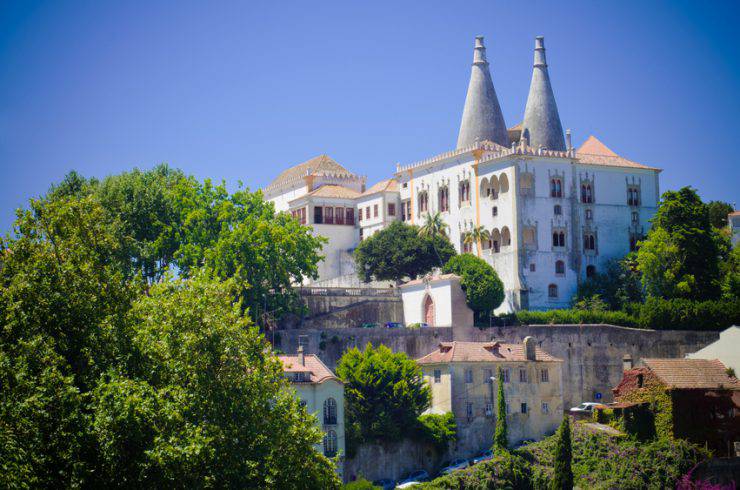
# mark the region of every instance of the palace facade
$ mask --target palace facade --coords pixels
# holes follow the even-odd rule
[[[448,235],[458,252],[473,252],[492,264],[505,284],[506,298],[499,312],[523,309],[567,308],[579,282],[606,268],[607,261],[625,256],[647,231],[659,197],[659,169],[632,161],[615,153],[592,135],[577,148],[572,145],[570,130],[563,131],[549,75],[543,37],[536,37],[532,80],[522,122],[507,129],[492,80],[482,36],[475,39],[474,58],[456,149],[415,163],[397,166],[393,177],[366,189],[366,178],[352,173],[324,154],[286,170],[263,190],[265,198],[275,203],[276,210],[289,212],[303,223],[312,226],[315,233],[327,237],[318,285],[357,285],[352,252],[359,242],[396,219],[420,225],[429,213],[440,213],[448,227]],[[483,227],[491,238],[475,244],[464,239],[476,227]]]

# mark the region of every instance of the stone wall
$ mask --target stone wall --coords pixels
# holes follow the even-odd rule
[[[381,444],[363,444],[358,447],[354,457],[345,461],[344,466],[344,477],[346,481],[362,477],[370,481],[386,478],[390,478],[397,481],[413,471],[420,470],[426,470],[432,476],[442,462],[441,458],[431,446],[409,440],[405,440],[397,443]]]
[[[441,341],[485,341],[494,339],[506,342],[520,342],[527,336],[534,337],[542,349],[563,360],[563,396],[566,409],[584,401],[593,401],[599,392],[604,402],[612,401],[611,390],[622,378],[622,357],[629,353],[636,364],[643,358],[656,357],[683,357],[717,340],[720,335],[716,332],[690,331],[659,331],[635,329],[606,325],[544,325],[540,326],[498,327],[482,330],[470,327],[407,329],[366,328],[319,328],[282,330],[276,346],[286,353],[296,352],[300,338],[307,353],[316,353],[332,370],[346,348],[361,347],[370,342],[375,345],[384,344],[396,352],[404,352],[414,359],[431,352]]]
[[[292,317],[285,318],[281,323],[281,328],[301,328],[305,329],[322,328],[326,329],[335,328],[359,327],[366,323],[403,322],[403,306],[399,291],[394,288],[324,288],[311,287],[300,289],[299,294],[306,307],[307,312],[302,318]]]

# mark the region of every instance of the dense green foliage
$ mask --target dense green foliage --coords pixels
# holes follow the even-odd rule
[[[661,439],[644,443],[625,437],[611,437],[605,434],[591,432],[580,424],[575,424],[570,432],[572,436],[572,459],[573,485],[578,488],[601,490],[616,489],[631,490],[675,488],[677,482],[697,463],[710,457],[705,449],[681,440]],[[553,488],[556,478],[556,448],[560,439],[557,434],[538,442],[526,445],[510,453],[506,451],[496,451],[492,460],[474,466],[436,479],[418,488],[426,489],[464,490],[495,489],[530,489],[543,490]],[[573,488],[566,484],[555,488]]]
[[[598,273],[579,284],[576,295],[573,300],[576,304],[581,301],[588,300],[597,296],[609,310],[620,310],[633,303],[642,301],[643,297],[639,274],[636,269],[634,254],[630,254],[622,260],[612,260],[608,262],[603,272]]]
[[[530,467],[524,459],[507,451],[497,451],[491,460],[480,463],[466,470],[457,471],[416,487],[425,490],[459,490],[463,489],[478,490],[493,490],[506,489],[527,490],[532,488],[532,480]]]
[[[734,211],[734,209],[732,205],[728,203],[720,201],[711,201],[706,204],[708,211],[710,224],[716,228],[724,228],[728,226],[728,215]]]
[[[642,275],[642,281],[648,295],[666,298],[685,298],[695,300],[717,299],[720,295],[720,263],[729,251],[727,240],[711,224],[707,205],[702,202],[695,190],[689,187],[685,187],[677,191],[668,191],[663,194],[657,211],[652,220],[652,226],[646,239],[640,243],[640,247],[637,253],[637,266]]]
[[[507,414],[505,396],[503,384],[503,374],[500,366],[497,371],[497,406],[496,423],[494,435],[493,447],[504,451],[508,446]]]
[[[465,292],[467,305],[480,316],[487,316],[502,303],[504,296],[504,287],[494,268],[484,260],[471,254],[462,254],[454,256],[448,260],[443,269],[444,273],[452,273],[461,277],[461,286]]]
[[[546,324],[610,324],[629,327],[662,330],[672,329],[679,330],[722,330],[731,325],[740,323],[740,299],[709,301],[694,301],[683,299],[668,300],[657,298],[648,298],[644,304],[632,304],[627,306],[629,311],[611,311],[600,309],[579,309],[536,311],[524,310],[497,318],[495,324],[518,324],[523,325]]]
[[[603,490],[616,488],[630,490],[675,488],[676,481],[697,463],[709,457],[708,453],[705,449],[682,440],[660,439],[647,443],[624,437],[611,437],[604,434],[591,432],[580,424],[574,424],[572,432],[572,466],[575,487]],[[525,446],[515,451],[531,464],[533,488],[547,488],[554,475],[554,449],[558,438],[554,436]]]
[[[390,225],[362,241],[354,251],[354,257],[359,277],[366,282],[372,280],[389,280],[400,281],[408,278],[413,279],[428,272],[446,262],[455,254],[454,248],[447,238],[441,234],[429,234],[421,233],[418,227],[394,220]]]
[[[14,234],[0,243],[0,488],[126,487],[131,488],[288,487],[335,488],[339,485],[332,463],[312,448],[322,435],[289,391],[281,366],[247,316],[241,300],[248,299],[249,275],[223,273],[218,267],[183,266],[184,223],[172,217],[170,191],[184,182],[194,190],[203,185],[162,167],[150,173],[125,174],[120,180],[86,181],[74,173],[26,210],[19,212]],[[262,204],[254,220],[258,227],[277,230],[282,219],[273,217]],[[181,277],[175,281],[165,270],[173,263]],[[288,224],[282,230],[287,233],[311,235]],[[250,257],[255,260],[265,252],[255,250]],[[204,245],[203,256],[215,253]]]
[[[448,448],[449,444],[456,440],[457,432],[456,424],[454,414],[449,412],[444,414],[428,414],[422,415],[418,418],[419,436],[420,440],[434,445],[437,450],[442,454]]]
[[[573,474],[571,465],[572,461],[571,433],[569,416],[565,416],[555,436],[556,440],[553,452],[554,460],[554,474],[549,486],[550,490],[571,490],[573,487]]]
[[[422,378],[421,371],[417,364],[404,353],[394,353],[383,344],[375,348],[368,343],[362,351],[356,348],[345,351],[337,366],[336,372],[345,384],[345,428],[349,445],[365,442],[397,441],[405,437],[414,437],[418,435],[417,420],[421,413],[428,408],[431,400],[430,388]]]
[[[347,483],[342,486],[343,490],[372,490],[379,489],[379,487],[375,486],[369,481],[363,478],[359,478],[352,482]]]

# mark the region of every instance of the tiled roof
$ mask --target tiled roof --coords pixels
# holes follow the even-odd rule
[[[693,389],[711,389],[715,388],[740,389],[740,385],[737,379],[729,377],[726,373],[726,368],[719,360],[691,359],[680,358],[676,359],[642,359],[643,364],[667,385],[674,388]]]
[[[496,342],[464,342],[455,341],[451,342],[441,342],[436,350],[415,361],[420,364],[433,364],[455,362],[492,362],[515,361],[526,361],[523,344],[504,344]],[[561,361],[536,346],[536,361]]]
[[[309,196],[331,198],[339,198],[352,199],[361,195],[359,192],[353,189],[333,184],[326,184],[328,185],[323,185],[306,195]]]
[[[728,214],[730,215],[727,216],[738,216],[740,215],[740,211],[734,211]]]
[[[387,179],[377,183],[365,191],[362,195],[365,196],[385,191],[386,192],[398,192],[399,188],[398,181],[394,179]]]
[[[320,359],[316,355],[306,354],[304,357],[304,364],[301,364],[298,355],[282,355],[278,356],[283,365],[284,372],[306,372],[310,373],[310,383],[320,383],[328,379],[338,379]]]
[[[441,275],[430,277],[424,277],[412,280],[405,283],[401,285],[401,287],[421,284],[427,282],[433,282],[450,279],[457,278],[459,279],[459,276],[452,274],[439,274]]]
[[[659,169],[634,162],[620,156],[607,147],[599,140],[592,135],[576,150],[576,157],[579,162],[585,164],[599,165],[659,170]]]
[[[278,175],[266,188],[269,189],[307,175],[319,176],[324,175],[336,175],[350,177],[354,175],[327,155],[324,154],[313,158],[307,161],[289,168]]]

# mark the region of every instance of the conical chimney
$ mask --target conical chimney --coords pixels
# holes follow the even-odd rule
[[[522,137],[527,139],[530,146],[536,148],[543,147],[550,150],[565,151],[566,149],[562,127],[547,68],[544,43],[544,37],[538,36],[535,41],[534,62],[533,73],[522,126]]]
[[[482,35],[475,38],[474,58],[457,144],[457,148],[462,148],[484,140],[489,140],[504,146],[509,146],[509,139],[506,126],[493,84],[489,68],[489,64],[486,59],[486,51]]]

